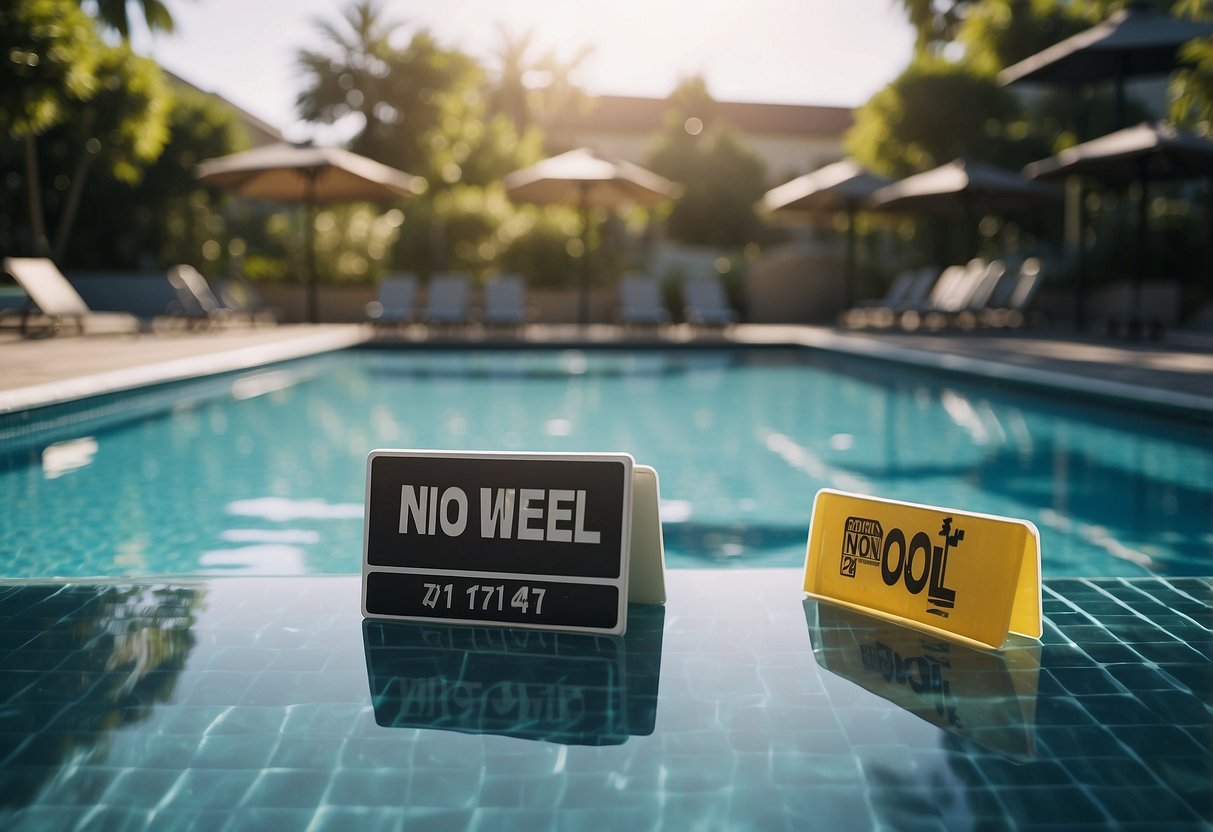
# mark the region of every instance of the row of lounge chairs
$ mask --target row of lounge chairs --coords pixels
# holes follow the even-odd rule
[[[250,325],[277,321],[280,313],[262,303],[254,288],[240,277],[211,285],[193,266],[181,263],[166,270],[167,287],[151,279],[139,278],[138,294],[146,296],[154,289],[170,293],[144,317],[128,312],[104,312],[93,309],[49,258],[5,258],[4,267],[23,289],[27,300],[20,310],[0,310],[0,326],[16,316],[21,334],[52,334],[74,330],[81,332],[138,332],[151,329],[153,318],[195,329],[214,327],[242,321]],[[419,322],[440,326],[459,326],[469,323],[470,280],[465,274],[435,274],[428,283],[424,307],[417,305],[421,287],[415,274],[389,276],[379,286],[378,299],[367,306],[366,318],[377,326],[396,326]],[[527,286],[522,276],[509,273],[485,285],[481,322],[490,327],[521,327],[534,318],[534,310],[527,304]],[[621,281],[618,322],[626,326],[659,326],[672,322],[657,279],[632,274]],[[683,282],[684,319],[695,326],[726,326],[737,321],[736,311],[729,305],[718,279],[698,278]]]
[[[459,326],[470,322],[470,278],[464,274],[440,273],[432,276],[428,282],[424,304],[418,302],[421,291],[418,276],[411,274],[390,275],[381,282],[376,300],[367,305],[366,318],[377,327],[406,325],[419,322],[434,326]],[[483,293],[483,305],[479,319],[484,325],[494,327],[521,327],[534,318],[534,310],[528,306],[526,282],[520,274],[504,274],[487,283]],[[618,322],[626,326],[658,326],[670,323],[672,318],[663,298],[660,285],[655,278],[634,275],[624,277],[620,284]],[[687,280],[683,285],[685,321],[697,326],[726,326],[737,321],[737,312],[729,305],[719,281],[709,278]]]
[[[987,261],[975,259],[964,265],[949,266],[941,271],[932,267],[904,272],[895,278],[884,298],[862,302],[843,313],[843,323],[853,328],[898,326],[910,331],[922,328],[936,330],[951,327],[970,329],[977,327],[1017,327],[1024,324],[1043,278],[1043,267],[1039,258],[1028,258],[1013,269],[1001,260]]]
[[[0,310],[0,325],[15,315],[18,319],[17,327],[23,335],[54,334],[65,331],[135,333],[151,328],[151,321],[130,312],[94,310],[51,260],[44,258],[9,258],[4,259],[4,270],[12,276],[25,292],[26,302],[20,310]],[[193,266],[176,264],[168,270],[166,278],[171,291],[164,306],[154,317],[193,328],[216,326],[241,321],[251,325],[278,321],[278,311],[262,303],[253,288],[242,278],[233,278],[223,282],[215,290]]]

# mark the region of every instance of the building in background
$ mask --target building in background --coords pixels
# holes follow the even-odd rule
[[[248,136],[251,146],[258,147],[285,141],[284,137],[280,130],[245,110],[217,93],[202,89],[162,66],[161,70],[171,88],[187,90],[208,96],[220,102],[233,111]]]
[[[845,157],[841,139],[853,123],[852,109],[842,107],[737,102],[715,102],[713,117],[742,135],[751,149],[764,161],[771,186],[778,184]],[[593,96],[584,113],[571,113],[559,122],[546,126],[552,146],[590,146],[602,153],[643,164],[664,126],[666,117],[677,105],[667,99],[620,96]]]

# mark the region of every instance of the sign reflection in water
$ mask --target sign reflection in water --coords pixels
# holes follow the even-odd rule
[[[653,734],[657,708],[665,611],[663,607],[633,605],[628,608],[628,627],[624,637],[530,630],[432,625],[407,622],[364,620],[363,634],[371,696],[377,724],[387,727],[427,728],[477,734],[493,734],[574,745],[619,745],[630,737]]]
[[[806,599],[804,609],[815,659],[824,668],[939,727],[963,737],[983,747],[1012,758],[1027,759],[1035,756],[1035,723],[1041,649],[1039,642],[1014,636],[1005,649],[998,651],[981,650],[838,606]]]

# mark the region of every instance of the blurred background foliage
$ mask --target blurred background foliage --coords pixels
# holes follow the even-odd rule
[[[158,0],[6,0],[0,14],[0,253],[54,255],[64,268],[155,269],[190,261],[212,276],[236,268],[255,279],[293,281],[301,271],[301,213],[292,207],[237,199],[198,186],[191,173],[196,162],[248,148],[250,140],[237,115],[221,101],[184,86],[126,46],[131,14],[141,15],[153,29],[172,29],[172,4]],[[500,187],[504,174],[569,148],[543,129],[555,114],[585,110],[590,100],[572,81],[589,48],[564,59],[536,48],[532,34],[502,31],[499,49],[489,60],[478,60],[393,17],[382,1],[358,0],[315,21],[315,42],[295,56],[302,83],[296,110],[308,122],[346,127],[349,149],[427,179],[427,193],[394,204],[338,206],[316,214],[318,269],[322,281],[373,282],[389,271],[468,271],[483,280],[501,272],[521,272],[535,285],[564,285],[578,267],[580,219],[571,208],[514,205]],[[858,109],[844,146],[858,161],[890,177],[905,176],[968,154],[1011,170],[1113,128],[1111,96],[1105,92],[1023,94],[997,86],[997,71],[1099,21],[1126,4],[1120,0],[897,0],[918,36],[914,56],[904,70]],[[788,232],[753,208],[772,181],[744,136],[720,120],[703,77],[689,77],[672,92],[668,120],[643,163],[685,187],[684,198],[660,211],[598,217],[589,241],[597,282],[644,266],[657,238],[720,249],[723,272],[733,292],[762,247],[787,239]],[[1210,260],[1207,239],[1210,199],[1164,188],[1151,208],[1170,247],[1157,272]],[[1208,134],[1213,123],[1213,41],[1196,41],[1186,48],[1191,64],[1170,79],[1170,115],[1183,126]],[[889,269],[927,257],[928,220],[891,223],[860,220],[864,244],[890,252]],[[1043,215],[1036,220],[995,218],[981,224],[989,252],[1012,246],[1058,248],[1061,222]],[[1093,213],[1092,259],[1121,257],[1126,195],[1100,192]],[[1209,18],[1208,0],[1158,0],[1160,10],[1185,17]],[[1134,104],[1133,121],[1151,112]]]

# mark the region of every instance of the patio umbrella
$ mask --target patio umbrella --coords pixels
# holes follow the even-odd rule
[[[1030,181],[1020,174],[965,157],[961,157],[938,167],[906,178],[878,190],[873,194],[871,205],[879,210],[943,213],[957,212],[964,214],[967,226],[974,230],[977,212],[1004,213],[1059,201],[1062,195],[1058,189]]]
[[[878,189],[887,185],[890,181],[869,172],[856,161],[848,159],[831,164],[792,180],[765,193],[760,203],[760,209],[766,212],[812,220],[823,216],[845,213],[847,217],[847,242],[844,281],[845,306],[849,308],[853,301],[853,287],[855,267],[855,215]]]
[[[1063,178],[1072,174],[1086,175],[1105,180],[1138,183],[1137,216],[1137,256],[1133,276],[1135,309],[1140,309],[1145,267],[1148,230],[1147,215],[1148,189],[1151,182],[1213,175],[1213,141],[1181,131],[1166,123],[1142,123],[1072,147],[1052,157],[1029,164],[1024,169],[1025,175],[1035,179]]]
[[[195,177],[203,184],[221,188],[238,195],[259,199],[303,204],[306,208],[305,243],[308,261],[307,288],[307,318],[314,323],[318,320],[316,274],[313,227],[316,205],[355,201],[381,201],[424,192],[424,180],[340,148],[315,146],[309,143],[278,143],[231,155],[204,161],[195,168]]]
[[[652,206],[680,197],[682,190],[680,186],[650,171],[628,162],[603,156],[588,148],[579,148],[541,161],[531,166],[508,174],[503,181],[506,192],[513,200],[543,205],[566,204],[578,207],[582,214],[582,261],[579,295],[579,323],[589,323],[589,280],[588,235],[590,224],[589,211],[593,208],[614,209],[625,204]]]
[[[1106,20],[1017,63],[999,73],[997,81],[1004,86],[1024,82],[1033,82],[1074,88],[1104,80],[1112,80],[1116,94],[1115,126],[1121,128],[1124,117],[1124,86],[1128,78],[1167,74],[1181,64],[1179,50],[1182,45],[1198,37],[1213,35],[1213,23],[1181,19],[1164,14],[1147,4],[1134,3],[1118,11]]]

